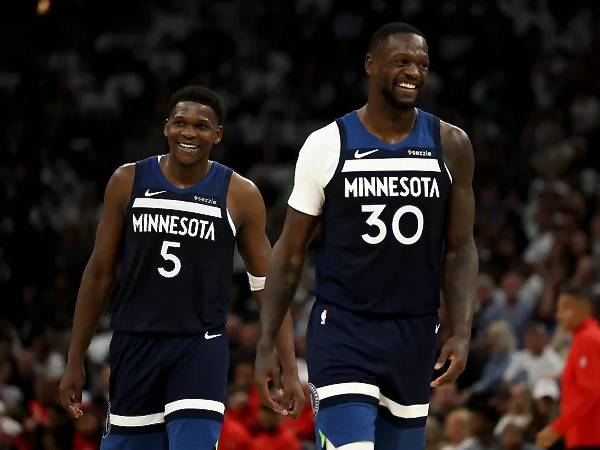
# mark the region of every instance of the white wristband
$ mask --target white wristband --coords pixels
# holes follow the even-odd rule
[[[266,277],[258,277],[254,276],[248,272],[247,273],[249,281],[250,289],[250,290],[254,292],[255,291],[263,290],[265,285]]]

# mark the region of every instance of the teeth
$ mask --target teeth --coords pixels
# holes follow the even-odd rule
[[[416,85],[408,83],[402,82],[403,83],[399,83],[398,86],[409,89],[415,89],[416,87]]]
[[[182,143],[178,143],[179,146],[187,150],[196,150],[200,147],[197,145]]]

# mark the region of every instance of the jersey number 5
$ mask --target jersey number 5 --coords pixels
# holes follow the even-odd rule
[[[424,217],[420,209],[415,206],[409,205],[404,205],[396,211],[392,219],[392,231],[395,237],[401,244],[410,245],[418,241],[422,234],[423,230]],[[379,244],[384,240],[387,234],[387,226],[379,217],[387,205],[361,205],[361,211],[371,213],[365,222],[371,226],[377,227],[378,232],[374,237],[366,233],[361,236],[363,240],[369,244]],[[413,236],[407,237],[402,234],[400,230],[399,223],[402,216],[408,213],[413,214],[417,220],[417,229]]]
[[[180,272],[181,268],[181,262],[179,258],[175,255],[169,252],[169,247],[174,247],[179,248],[181,244],[179,242],[167,241],[163,241],[161,251],[161,255],[165,260],[173,263],[174,267],[170,270],[165,270],[162,266],[157,269],[160,275],[167,278],[173,278]]]

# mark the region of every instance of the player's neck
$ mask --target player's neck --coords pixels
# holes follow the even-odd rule
[[[398,110],[389,105],[384,102],[375,102],[369,99],[369,102],[357,111],[359,118],[368,131],[376,136],[385,142],[392,144],[396,143],[407,137],[413,129],[417,116],[417,112],[415,108],[410,108],[406,110]]]
[[[185,189],[190,187],[202,180],[208,173],[211,167],[212,163],[208,158],[208,154],[197,162],[191,165],[186,165],[179,163],[170,153],[160,160],[161,170],[169,182],[179,189]]]

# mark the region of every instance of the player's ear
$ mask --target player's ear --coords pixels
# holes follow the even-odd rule
[[[215,138],[213,142],[214,145],[218,144],[222,139],[224,131],[224,129],[223,125],[219,125],[216,130],[216,133]]]
[[[168,122],[168,118],[166,118],[164,122],[163,130],[163,134],[166,138],[167,136],[167,130]]]
[[[369,76],[372,74],[373,70],[374,62],[372,54],[370,52],[365,55],[365,59],[364,64],[365,71]]]

